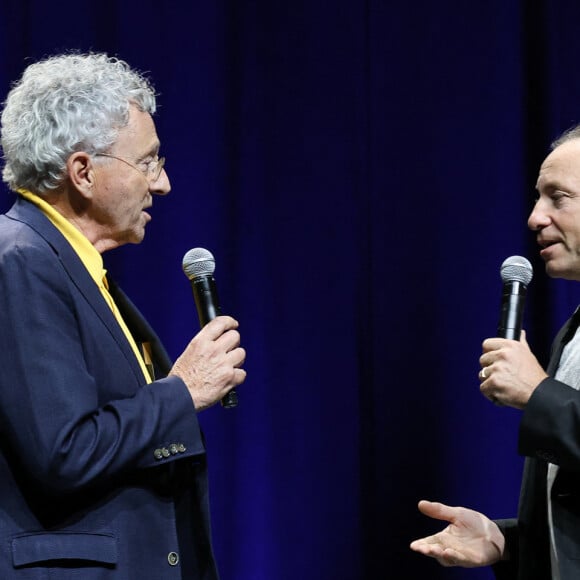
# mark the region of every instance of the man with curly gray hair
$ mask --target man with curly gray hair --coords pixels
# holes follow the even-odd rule
[[[106,277],[101,253],[124,244],[142,241],[154,196],[169,194],[170,185],[152,115],[156,108],[155,92],[147,79],[120,60],[103,54],[66,54],[30,65],[9,93],[1,116],[1,143],[4,155],[3,179],[16,194],[14,205],[0,220],[0,452],[0,578],[105,580],[218,579],[211,546],[204,439],[196,415],[245,380],[244,355],[235,319],[221,315],[203,327],[173,365],[153,331],[125,294]]]

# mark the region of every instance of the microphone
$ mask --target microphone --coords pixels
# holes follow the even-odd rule
[[[201,327],[205,326],[209,321],[221,314],[216,284],[213,275],[215,268],[215,262],[214,257],[207,249],[201,248],[193,248],[184,255],[182,262],[183,271],[190,281],[192,288],[200,324]],[[238,402],[238,398],[235,389],[232,389],[222,398],[221,403],[224,408],[232,408],[237,406]]]
[[[523,319],[523,313],[527,287],[533,276],[533,269],[531,264],[526,258],[519,256],[511,256],[502,263],[500,270],[500,274],[503,284],[500,319],[498,327],[498,337],[509,339],[520,341]]]

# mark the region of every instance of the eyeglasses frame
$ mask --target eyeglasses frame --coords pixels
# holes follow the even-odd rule
[[[118,160],[122,162],[131,167],[140,173],[150,184],[156,182],[160,177],[164,167],[166,158],[164,157],[159,158],[155,161],[150,162],[148,166],[152,163],[156,163],[154,173],[148,168],[146,173],[144,172],[135,165],[129,161],[121,157],[110,154],[104,153],[97,153],[93,156],[98,156],[110,158]]]

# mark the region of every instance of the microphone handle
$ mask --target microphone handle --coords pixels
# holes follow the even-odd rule
[[[498,328],[498,337],[519,341],[523,324],[523,316],[526,292],[526,287],[521,281],[512,281],[504,285],[502,297],[500,320]]]
[[[214,277],[210,275],[205,275],[192,278],[191,283],[198,315],[200,326],[203,327],[217,316],[221,314],[217,289]],[[236,407],[238,403],[238,399],[236,390],[232,388],[221,400],[221,405],[225,408],[232,408]]]

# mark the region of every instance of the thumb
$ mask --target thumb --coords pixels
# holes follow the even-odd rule
[[[521,331],[520,338],[520,342],[521,342],[527,346],[528,346],[526,335],[526,332],[523,328]]]
[[[456,518],[458,509],[438,502],[433,502],[425,500],[421,500],[418,505],[418,509],[425,515],[432,518],[449,522],[451,522]]]

